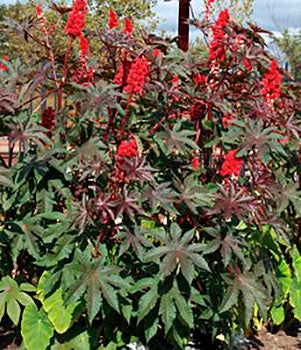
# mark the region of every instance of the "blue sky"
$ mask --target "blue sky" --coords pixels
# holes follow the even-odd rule
[[[286,28],[296,29],[301,27],[301,0],[254,0],[254,12],[252,20],[253,21],[263,28],[272,31],[280,31]],[[166,19],[166,21],[159,24],[159,29],[171,32],[169,31],[175,32],[177,27],[178,13],[177,11],[178,7],[178,0],[171,0],[167,2],[163,0],[158,0],[156,8],[155,8],[161,19]],[[192,7],[196,15],[204,11],[202,0],[191,0]]]
[[[290,28],[292,29],[301,28],[301,0],[254,0],[254,11],[253,20],[260,26],[268,30],[275,31],[283,30],[285,28]],[[166,22],[160,21],[159,30],[163,30],[175,32],[177,27],[178,12],[178,0],[170,0],[166,2],[163,0],[157,0],[157,4],[155,8],[156,11],[162,19],[166,19]],[[196,15],[203,11],[203,0],[191,0],[192,7]],[[0,0],[0,4],[6,4],[14,2],[14,0]]]

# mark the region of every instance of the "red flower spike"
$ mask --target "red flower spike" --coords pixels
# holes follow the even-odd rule
[[[144,57],[136,57],[136,58],[132,64],[128,75],[126,81],[127,85],[125,87],[123,91],[129,93],[137,93],[142,94],[143,92],[143,86],[146,80],[146,78],[149,74],[149,70],[148,63],[147,59],[143,56]]]
[[[134,157],[138,155],[138,150],[136,142],[134,138],[135,137],[130,137],[130,141],[123,140],[120,144],[117,149],[117,155],[123,157]]]
[[[117,14],[114,10],[110,9],[109,11],[109,15],[108,26],[110,30],[115,29],[113,28],[117,28],[119,27],[119,23]]]
[[[37,16],[40,16],[42,13],[42,9],[40,5],[38,5],[37,4],[36,9]]]
[[[204,84],[206,84],[207,80],[207,76],[203,74],[199,74],[199,73],[195,75],[194,74],[194,79],[193,77],[195,85]]]
[[[226,51],[225,47],[224,42],[225,37],[223,29],[228,25],[230,17],[228,9],[225,10],[220,12],[220,13],[212,29],[213,37],[213,39],[209,47],[209,56],[210,60],[218,60],[223,61],[225,58]]]
[[[85,37],[82,35],[79,36],[80,44],[81,56],[85,58],[86,58],[86,57],[88,53],[90,56],[89,44]]]
[[[129,18],[126,18],[124,21],[124,26],[123,33],[130,36],[133,34],[134,28],[132,22]]]
[[[269,70],[267,71],[264,77],[263,82],[264,88],[263,86],[262,93],[266,102],[269,103],[274,100],[279,98],[280,97],[281,87],[281,75],[278,69],[278,65],[276,60],[272,60]]]
[[[237,151],[235,150],[231,150],[225,155],[224,160],[224,162],[221,169],[220,174],[222,177],[229,175],[239,176],[243,163],[243,159],[241,158],[237,158],[236,155]]]
[[[192,159],[192,168],[195,169],[199,168],[200,164],[199,158],[196,156],[195,155]]]
[[[72,10],[69,14],[65,28],[65,33],[72,36],[76,37],[80,36],[85,24],[86,10],[86,4],[85,0],[75,0],[73,4],[73,6]]]

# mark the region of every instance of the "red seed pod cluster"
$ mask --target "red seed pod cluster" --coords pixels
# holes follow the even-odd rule
[[[224,162],[221,169],[220,174],[222,177],[229,175],[239,176],[243,163],[243,159],[236,156],[237,152],[236,150],[231,150],[225,155],[224,160]]]
[[[87,11],[86,10],[86,1],[84,0],[75,0],[73,4],[73,6],[72,10],[69,14],[65,28],[65,33],[71,36],[77,37],[81,35],[83,29],[85,24],[85,19]]]
[[[133,34],[134,28],[132,22],[129,18],[126,18],[124,21],[124,26],[123,33],[130,36]]]
[[[224,61],[226,52],[225,46],[224,42],[225,38],[224,28],[228,25],[230,18],[229,12],[227,8],[219,13],[219,15],[212,29],[213,37],[211,44],[210,42],[209,52],[209,56],[210,60],[217,60]]]
[[[147,59],[143,56],[141,57],[136,57],[136,58],[132,64],[128,75],[126,81],[126,86],[125,86],[123,91],[129,93],[135,93],[142,94],[143,92],[143,86],[149,73],[149,67]]]
[[[137,144],[133,136],[131,136],[129,141],[123,140],[120,144],[117,149],[117,155],[121,157],[134,157],[138,155],[138,149]]]
[[[110,9],[109,12],[108,26],[110,30],[115,29],[113,28],[117,28],[119,27],[119,23],[117,14],[114,10]]]
[[[268,71],[266,73],[263,80],[263,84],[262,93],[264,97],[266,102],[269,103],[276,99],[280,98],[281,86],[281,75],[278,69],[278,67],[277,60],[273,60]]]

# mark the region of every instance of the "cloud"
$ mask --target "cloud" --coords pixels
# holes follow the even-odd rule
[[[263,28],[272,31],[279,31],[285,28],[301,28],[301,9],[300,4],[301,0],[254,0],[254,12],[251,21],[255,22]],[[178,20],[178,0],[171,0],[166,2],[163,0],[158,0],[155,10],[158,14],[161,20],[157,29],[160,30],[176,32]],[[198,16],[204,9],[204,7],[201,0],[192,0],[191,3],[195,15]]]

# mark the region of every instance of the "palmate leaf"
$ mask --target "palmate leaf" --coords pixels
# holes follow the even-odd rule
[[[85,300],[90,322],[92,321],[102,305],[101,300],[105,299],[110,306],[119,312],[118,289],[128,290],[129,286],[128,282],[119,276],[120,269],[116,266],[106,266],[105,261],[105,252],[98,260],[91,261],[91,258],[86,254],[78,250],[76,250],[73,262],[65,266],[62,274],[63,282],[66,286],[67,291],[65,301],[66,304],[74,302],[80,299],[84,295]]]
[[[159,314],[161,315],[162,320],[165,327],[163,328],[166,336],[172,326],[177,314],[177,312],[174,299],[172,293],[166,293],[161,297],[160,304]]]
[[[207,263],[200,253],[204,250],[205,245],[196,243],[192,244],[191,242],[195,234],[194,230],[191,230],[183,234],[181,229],[178,224],[172,222],[170,229],[170,233],[165,233],[165,237],[161,237],[163,245],[152,249],[151,251],[146,254],[146,261],[158,261],[159,258],[160,271],[164,278],[170,274],[179,266],[182,273],[190,285],[194,277],[195,271],[195,266],[199,267],[208,271],[211,271]]]
[[[175,214],[179,214],[177,210],[175,209],[174,204],[177,200],[178,196],[178,193],[171,188],[170,183],[164,182],[165,183],[157,184],[154,188],[150,186],[149,186],[146,191],[144,195],[151,207],[153,211],[157,211],[160,206],[168,212]]]
[[[224,312],[230,309],[234,305],[238,302],[238,298],[241,293],[243,301],[245,308],[245,326],[248,326],[252,316],[255,304],[256,303],[263,317],[267,316],[266,315],[266,300],[265,291],[263,288],[262,284],[258,283],[255,276],[250,272],[241,273],[237,270],[235,274],[232,278],[227,277],[226,280],[229,286],[226,294],[221,305],[220,313]]]
[[[144,247],[149,247],[150,243],[148,239],[144,236],[139,228],[136,227],[133,233],[129,230],[125,229],[124,230],[119,232],[116,237],[117,238],[121,240],[119,252],[119,256],[123,255],[125,253],[129,250],[130,247],[132,247],[134,251],[138,258],[141,258],[143,253]]]
[[[211,241],[208,241],[206,248],[204,250],[204,254],[211,254],[219,249],[223,259],[224,266],[226,267],[229,263],[233,254],[239,258],[244,264],[245,260],[242,248],[244,247],[248,247],[247,243],[243,239],[239,237],[234,237],[232,233],[227,233],[224,238],[221,234],[221,229],[219,226],[216,228],[205,228],[205,231],[213,232],[215,239]]]
[[[281,188],[278,194],[277,193],[278,210],[281,212],[288,206],[290,202],[293,203],[295,209],[298,213],[298,215],[301,215],[301,193],[299,189],[299,184],[297,183],[291,183],[284,186],[281,186]]]
[[[179,179],[175,179],[175,186],[179,193],[179,200],[185,203],[193,213],[198,214],[197,207],[204,206],[210,206],[213,204],[214,194],[213,190],[209,190],[209,188],[201,184],[197,177],[191,175],[186,177],[182,183]]]
[[[183,154],[191,149],[198,149],[198,147],[192,138],[195,135],[195,131],[184,130],[180,130],[181,126],[180,122],[175,125],[173,129],[165,128],[165,130],[156,134],[155,138],[160,147],[164,154],[169,155],[175,151],[180,152],[178,153]]]
[[[41,240],[40,236],[44,229],[40,226],[39,221],[40,219],[36,217],[31,217],[28,215],[20,221],[16,221],[11,224],[9,230],[6,230],[8,235],[13,239],[12,247],[12,251],[13,259],[16,260],[21,250],[26,250],[30,255],[36,259],[40,259],[40,252],[39,243]]]
[[[60,261],[66,258],[70,255],[74,248],[74,244],[72,244],[74,237],[65,233],[60,236],[55,242],[54,246],[51,250],[51,252],[43,254],[43,257],[37,260],[36,263],[37,265],[44,266],[48,267],[57,265]],[[56,227],[60,228],[64,225],[57,224],[59,225],[53,225]],[[56,234],[58,233],[57,231]]]
[[[15,280],[8,276],[4,276],[0,282],[0,322],[5,312],[5,307],[9,317],[16,326],[18,325],[21,312],[20,304],[24,306],[31,304],[35,304],[33,300],[25,291],[35,291],[35,287],[27,283],[24,283],[19,286]]]
[[[236,189],[233,184],[234,183],[230,183],[230,186],[224,187],[220,186],[219,190],[215,197],[215,203],[212,213],[218,213],[223,212],[227,221],[234,214],[240,221],[245,216],[253,215],[251,214],[256,211],[258,204],[257,198],[250,196],[246,196],[244,188]]]

